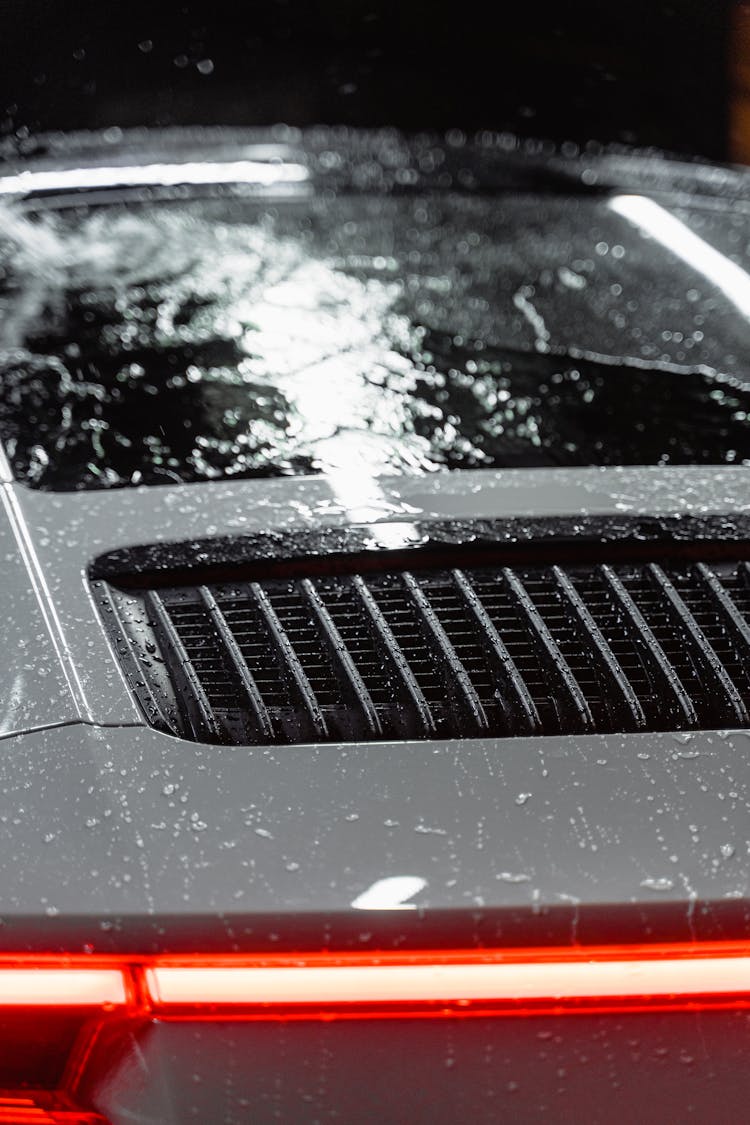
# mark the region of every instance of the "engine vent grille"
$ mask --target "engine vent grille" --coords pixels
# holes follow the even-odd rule
[[[646,564],[433,569],[124,590],[103,582],[95,583],[107,622],[132,685],[152,725],[179,736],[206,742],[244,744],[678,730],[750,725],[750,566],[745,562]]]

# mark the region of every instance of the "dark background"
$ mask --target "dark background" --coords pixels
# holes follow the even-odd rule
[[[247,2],[80,0],[74,3],[33,0],[0,0],[0,134],[115,125],[322,123],[375,126],[392,124],[408,131],[451,128],[505,130],[557,140],[617,142],[648,145],[720,159],[727,157],[728,44],[731,22],[729,0],[629,0],[585,0],[481,4],[474,0],[430,3],[403,0],[251,0]]]

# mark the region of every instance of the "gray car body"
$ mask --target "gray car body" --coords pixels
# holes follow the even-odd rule
[[[229,747],[189,743],[148,728],[124,678],[90,591],[89,567],[101,554],[137,544],[273,531],[292,532],[362,523],[363,510],[337,499],[336,486],[324,477],[46,494],[13,482],[5,472],[1,530],[5,580],[0,591],[5,644],[0,690],[4,705],[0,751],[0,949],[130,950],[282,948],[393,944],[550,942],[741,936],[750,918],[747,824],[750,732],[731,731],[278,747]],[[458,519],[632,514],[733,516],[750,509],[750,469],[511,470],[381,480],[363,499],[373,529]],[[394,910],[362,911],[351,904],[380,879],[408,875],[424,881],[421,892]]]
[[[92,587],[91,570],[102,556],[139,546],[195,543],[278,534],[282,538],[367,525],[374,544],[404,543],[438,525],[486,520],[683,518],[692,527],[708,517],[716,534],[750,511],[750,468],[738,466],[478,470],[343,480],[333,475],[59,492],[33,489],[18,481],[0,456],[3,659],[0,663],[0,952],[148,953],[546,945],[746,938],[750,921],[750,731],[734,731],[251,747],[207,745],[171,737],[148,726],[120,665]],[[124,1032],[119,1046],[104,1038],[89,1100],[113,1122],[323,1120],[438,1122],[557,1121],[740,1121],[747,1106],[748,1013],[740,1011],[548,1014],[539,1018],[196,1023],[153,1019]],[[734,256],[733,219],[747,217],[747,173],[615,154],[580,161],[531,153],[519,161],[532,186],[540,169],[569,185],[587,173],[587,184],[667,199],[700,204]],[[27,171],[46,173],[164,159],[230,161],[304,159],[288,147],[288,132],[255,138],[124,135],[118,142],[59,138],[30,167],[8,147],[0,186],[24,204]],[[634,343],[577,288],[568,300],[544,309],[550,329],[571,354],[581,331],[596,352],[618,355]],[[711,365],[741,375],[748,322],[732,301],[718,301]],[[362,910],[366,891],[400,875],[422,889],[405,899]],[[632,247],[668,299],[672,279],[659,276],[664,252],[631,231]],[[672,313],[667,299],[667,321],[654,317],[654,341],[666,365],[679,360],[680,343],[660,339]],[[360,188],[383,191],[382,170],[367,159],[373,140],[364,141]],[[534,330],[507,301],[502,316],[518,319],[522,347],[534,350]],[[77,207],[81,193],[58,188],[54,206]],[[114,193],[88,185],[86,200],[107,203]],[[328,136],[311,144],[325,153]]]
[[[357,944],[603,940],[609,937],[727,936],[743,933],[750,917],[747,841],[748,735],[742,731],[279,747],[226,747],[182,741],[149,728],[126,681],[92,594],[89,571],[97,558],[125,547],[369,525],[387,543],[438,521],[548,517],[701,516],[731,519],[750,510],[750,469],[741,466],[482,470],[369,479],[342,489],[340,475],[213,482],[73,492],[37,491],[15,480],[2,458],[0,549],[4,564],[0,601],[5,643],[0,675],[0,950],[312,947]],[[390,190],[413,158],[393,134],[352,137],[281,130],[256,134],[181,130],[154,135],[135,133],[102,138],[48,138],[46,153],[29,164],[6,144],[1,190],[34,210],[34,193],[55,186],[54,207],[76,206],[76,176],[93,204],[115,198],[109,189],[166,160],[209,162],[213,171],[234,160],[307,168],[318,191],[341,188],[343,173],[326,158],[331,143],[345,142],[355,156],[351,184],[358,191]],[[652,195],[725,217],[720,239],[731,245],[734,217],[747,215],[745,172],[614,153],[583,158],[554,156],[541,145],[511,157],[503,137],[481,157],[495,185],[514,182]],[[423,880],[423,889],[396,910],[362,911],[351,905],[378,880],[404,874]],[[739,369],[747,326],[735,299],[717,309],[717,335]],[[599,350],[624,344],[606,316],[595,323],[584,291],[576,331],[591,321]],[[446,168],[465,179],[460,148],[421,176],[427,189],[439,188]],[[642,241],[647,279],[657,274],[664,251]],[[422,137],[416,147],[432,168],[433,141]],[[288,195],[307,190],[290,181]]]

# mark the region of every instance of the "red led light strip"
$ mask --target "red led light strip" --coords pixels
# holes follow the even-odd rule
[[[39,1047],[46,1049],[44,1012],[75,1016],[81,1022],[72,1047],[65,1047],[59,1090],[0,1090],[0,1124],[107,1125],[103,1118],[77,1105],[76,1098],[101,1035],[132,1035],[136,1025],[149,1020],[259,1020],[376,1019],[402,1017],[525,1016],[568,1013],[750,1008],[750,941],[746,942],[564,948],[357,953],[317,953],[293,955],[89,956],[0,955],[0,1013],[11,1037],[14,1018],[39,1020]],[[34,1058],[20,1057],[17,1086],[33,1084]],[[54,1042],[55,1020],[49,1019],[50,1044]]]
[[[197,1005],[310,1005],[455,1003],[460,1004],[539,1001],[568,1002],[586,998],[664,997],[679,994],[727,995],[750,990],[750,958],[703,959],[697,963],[682,960],[514,963],[397,964],[325,966],[216,968],[164,967],[147,970],[147,987],[155,1008]]]
[[[49,967],[43,964],[33,967],[5,967],[0,962],[0,1007],[111,1007],[125,1005],[129,995],[126,976],[122,969],[114,967],[110,968],[85,969],[66,966]]]
[[[58,1095],[43,1091],[38,1091],[31,1095],[20,1095],[16,1096],[0,1094],[0,1125],[108,1125],[105,1119],[98,1114],[78,1109],[68,1102],[64,1094]]]
[[[414,1015],[501,1013],[539,1011],[716,1006],[750,1006],[750,942],[532,949],[427,951],[408,953],[329,953],[261,956],[87,957],[0,957],[0,1008],[76,1008],[118,1011],[126,1015],[157,1015],[161,1018],[210,1017],[229,1014],[259,1018],[276,1018],[387,1015],[396,1012]]]

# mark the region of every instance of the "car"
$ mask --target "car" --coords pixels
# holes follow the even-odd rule
[[[0,172],[0,410],[4,649],[2,668],[0,1009],[0,1121],[102,1122],[425,1121],[742,1121],[748,1090],[748,851],[746,838],[750,689],[750,389],[744,369],[750,282],[745,266],[748,171],[644,153],[564,151],[498,134],[410,137],[389,131],[271,129],[49,135],[27,160],[7,150]]]

